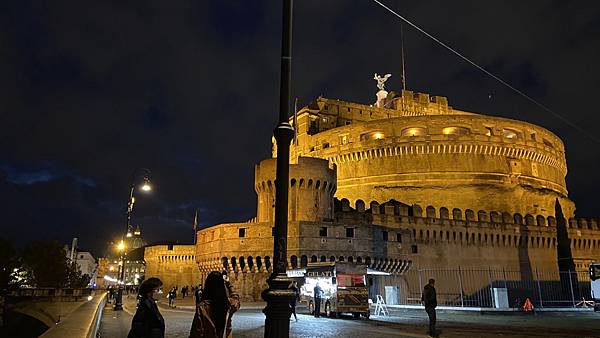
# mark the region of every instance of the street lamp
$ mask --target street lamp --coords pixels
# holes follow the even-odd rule
[[[269,288],[262,292],[262,298],[268,303],[263,311],[266,316],[264,338],[289,338],[289,322],[291,313],[290,302],[295,296],[294,292],[288,288],[291,282],[286,273],[287,261],[288,200],[289,168],[290,144],[294,134],[294,130],[289,123],[289,116],[291,97],[291,57],[293,0],[283,0],[283,22],[282,39],[280,91],[279,122],[274,132],[277,148],[277,154],[275,188],[275,214],[274,235],[273,272],[267,281]]]
[[[141,183],[140,190],[147,192],[151,191],[150,180],[150,170],[143,168],[135,170],[131,176],[129,197],[127,206],[126,219],[126,228],[122,239],[117,248],[120,252],[120,256],[121,268],[119,282],[114,309],[115,310],[123,310],[123,302],[122,297],[124,285],[125,259],[126,253],[124,239],[132,237],[133,230],[130,222],[135,202],[134,193],[138,184]]]

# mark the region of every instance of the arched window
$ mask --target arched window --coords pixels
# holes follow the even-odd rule
[[[296,255],[292,255],[290,258],[291,265],[293,269],[296,269],[298,266],[298,260]]]
[[[330,262],[335,262],[335,256],[330,256],[329,259]]]
[[[228,270],[229,261],[227,257],[222,257],[222,265],[224,270]]]
[[[271,263],[270,258],[269,256],[265,256],[265,267],[267,270],[271,268]]]
[[[320,262],[326,262],[327,258],[326,260],[326,256],[321,256],[320,258]]]
[[[452,127],[448,127],[444,128],[443,129],[442,131],[444,135],[466,135],[470,133],[470,130],[467,128],[465,127],[453,126]]]
[[[426,128],[418,127],[409,127],[401,130],[401,136],[426,136],[427,134],[427,130]]]
[[[311,261],[312,263],[317,262],[317,256],[313,255],[312,257],[311,255]]]
[[[301,261],[300,266],[302,267],[306,267],[308,263],[308,257],[306,255],[302,255],[304,256],[301,256]]]
[[[503,130],[503,137],[509,139],[515,140],[518,139],[519,132],[515,130],[506,128],[504,129]]]

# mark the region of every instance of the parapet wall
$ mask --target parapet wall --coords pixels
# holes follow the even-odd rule
[[[412,238],[417,246],[415,262],[422,268],[452,266],[467,266],[474,267],[485,266],[520,269],[520,263],[527,261],[530,266],[552,271],[558,268],[556,255],[557,251],[556,220],[553,216],[527,215],[480,211],[441,208],[437,210],[431,206],[423,208],[418,205],[408,206],[401,203],[384,203],[370,202],[368,209],[360,199],[351,209],[349,201],[341,200],[341,212],[336,213],[336,221],[349,223],[355,220],[363,220],[366,215],[373,224],[381,224],[391,228],[397,227],[408,230],[412,233]],[[565,223],[576,268],[586,268],[590,262],[600,260],[600,225],[597,219],[570,219]]]
[[[197,285],[202,283],[196,260],[196,245],[155,245],[153,246],[146,246],[144,254],[144,259],[146,263],[145,274],[145,278],[156,277],[160,278],[163,283],[163,290],[168,290],[174,286],[180,287]]]

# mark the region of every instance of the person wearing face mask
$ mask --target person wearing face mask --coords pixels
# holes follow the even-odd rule
[[[156,303],[162,284],[163,284],[161,280],[153,277],[146,280],[140,285],[138,295],[138,303],[136,312],[132,320],[131,328],[127,337],[130,338],[165,338],[165,323]]]

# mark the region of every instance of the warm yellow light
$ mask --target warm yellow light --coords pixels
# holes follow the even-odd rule
[[[109,269],[109,271],[114,271],[114,267],[112,266],[110,266]]]
[[[125,249],[125,245],[123,241],[122,241],[117,245],[117,248],[119,251],[123,251]]]
[[[132,238],[132,233],[131,232],[127,232],[126,237],[130,238],[131,236]]]
[[[152,187],[147,182],[142,185],[141,190],[146,191],[144,192],[148,192],[152,190]]]
[[[382,139],[384,138],[384,134],[380,132],[377,132],[373,134],[372,138],[377,140],[378,139]]]

